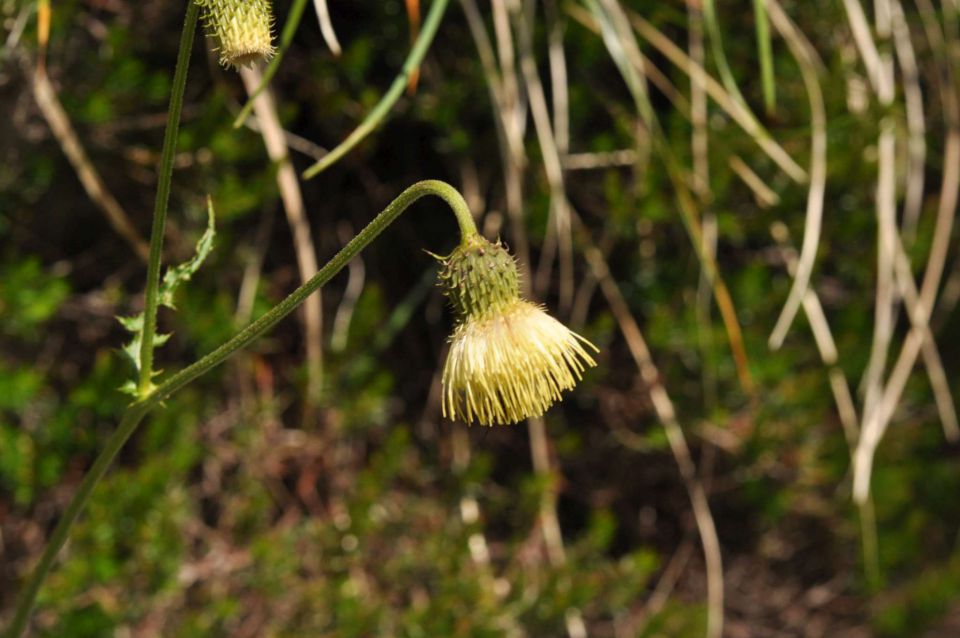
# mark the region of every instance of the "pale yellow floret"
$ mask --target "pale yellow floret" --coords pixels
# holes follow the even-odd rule
[[[443,391],[442,410],[445,417],[488,425],[516,423],[529,417],[542,415],[552,404],[560,399],[562,391],[572,389],[580,379],[585,369],[597,365],[584,346],[597,350],[594,346],[531,303],[518,298],[498,311],[479,316],[463,318],[453,334],[443,373]]]

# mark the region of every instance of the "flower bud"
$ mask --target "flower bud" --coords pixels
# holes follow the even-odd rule
[[[251,65],[256,62],[270,57],[274,51],[272,43],[272,29],[273,20],[269,0],[195,0],[204,11],[204,21],[210,35],[216,39],[221,65],[238,67]]]

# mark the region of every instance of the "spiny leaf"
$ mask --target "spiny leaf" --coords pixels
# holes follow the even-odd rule
[[[133,335],[130,341],[123,346],[123,351],[132,362],[137,373],[139,373],[140,367],[140,361],[139,359],[142,336],[144,316],[142,312],[134,316],[127,317],[119,316],[116,317],[123,327]]]
[[[215,217],[212,202],[208,196],[208,224],[206,230],[197,243],[194,256],[189,260],[175,267],[169,268],[166,272],[161,283],[159,293],[159,304],[175,310],[174,293],[181,283],[189,281],[194,273],[199,269],[213,248],[215,235]]]
[[[175,310],[174,295],[180,284],[191,279],[192,275],[199,269],[213,248],[215,234],[215,216],[212,202],[208,196],[207,208],[208,212],[208,223],[207,228],[197,243],[194,256],[188,261],[167,270],[161,283],[158,295],[158,304]],[[116,316],[123,327],[132,334],[131,340],[122,347],[123,351],[133,364],[136,374],[139,375],[141,366],[140,358],[144,321],[144,316],[142,312],[132,316]],[[120,391],[139,397],[139,390],[136,380],[129,380],[120,387]],[[170,338],[171,334],[155,334],[153,347],[163,346]]]
[[[118,388],[120,392],[138,398],[139,394],[137,382],[132,379],[129,379],[123,384]]]

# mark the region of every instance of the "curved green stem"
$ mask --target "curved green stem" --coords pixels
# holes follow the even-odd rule
[[[758,46],[758,54],[760,61],[762,88],[765,107],[767,114],[773,114],[776,107],[776,89],[771,39],[767,11],[766,0],[753,0]]]
[[[140,372],[138,390],[140,396],[145,397],[152,389],[154,340],[156,333],[160,268],[166,216],[168,207],[175,152],[189,63],[200,8],[195,1],[189,0],[180,42],[159,170],[158,182],[152,226],[145,296],[144,321],[139,360]]]
[[[84,478],[53,532],[43,553],[25,589],[20,592],[17,604],[15,616],[5,634],[6,638],[18,638],[25,629],[40,588],[51,568],[60,549],[66,540],[68,532],[93,491],[119,451],[148,411],[153,407],[152,400],[146,402],[132,405],[124,415],[115,432],[111,435],[102,451]]]
[[[159,386],[151,397],[163,401],[194,379],[217,365],[236,351],[242,348],[270,329],[334,276],[354,257],[364,249],[411,205],[424,196],[433,195],[442,198],[455,215],[463,238],[476,235],[477,231],[468,207],[458,191],[446,183],[435,180],[426,180],[408,187],[310,279],[283,300],[220,347],[171,377]]]
[[[434,0],[421,31],[410,52],[400,72],[387,92],[380,101],[357,128],[341,143],[303,173],[304,180],[313,178],[343,157],[376,128],[386,116],[402,94],[412,73],[421,63],[437,31],[443,15],[450,0]]]
[[[276,53],[265,70],[259,86],[250,95],[247,101],[233,122],[233,128],[241,128],[252,111],[255,100],[269,84],[279,68],[280,63],[291,43],[302,18],[308,0],[295,0],[290,10],[282,32],[280,45]]]
[[[716,11],[715,0],[703,0],[703,13],[715,64],[720,75],[723,84],[732,98],[748,111],[753,119],[756,119],[746,102],[739,88],[728,61],[724,48],[722,36],[717,17]]]
[[[468,207],[460,193],[450,185],[437,180],[427,180],[415,184],[405,190],[362,230],[313,277],[298,288],[273,308],[214,351],[164,381],[149,396],[140,399],[130,406],[85,477],[73,498],[61,517],[25,589],[20,593],[14,619],[7,631],[6,638],[18,638],[24,631],[41,585],[44,581],[68,535],[70,529],[117,454],[147,414],[190,382],[221,363],[231,355],[271,329],[332,278],[417,200],[429,195],[441,197],[456,216],[462,239],[478,234]]]

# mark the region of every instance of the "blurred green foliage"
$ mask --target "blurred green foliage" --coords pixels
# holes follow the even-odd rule
[[[450,324],[424,249],[444,254],[452,245],[455,228],[437,203],[423,203],[364,254],[365,278],[342,351],[326,347],[324,396],[320,406],[307,405],[299,324],[293,320],[175,398],[135,436],[95,495],[41,594],[34,627],[38,636],[439,636],[564,635],[576,609],[592,635],[628,635],[643,622],[643,636],[700,636],[705,628],[703,564],[686,494],[663,433],[613,315],[598,290],[588,297],[582,333],[601,347],[600,367],[546,419],[557,473],[546,478],[532,472],[526,426],[464,433],[439,418],[436,378]],[[799,317],[783,350],[770,352],[765,342],[791,284],[768,232],[772,222],[784,221],[799,244],[807,187],[791,183],[719,109],[710,108],[710,197],[702,207],[717,217],[719,266],[734,297],[758,391],[755,401],[742,394],[716,309],[705,323],[697,311],[700,265],[680,222],[668,176],[655,155],[632,166],[567,172],[568,194],[592,241],[602,246],[620,290],[646,336],[709,486],[726,568],[728,624],[756,635],[820,635],[947,636],[958,630],[960,465],[956,447],[945,444],[926,379],[917,372],[877,458],[874,484],[881,581],[875,588],[864,575],[859,515],[849,499],[849,453],[808,324]],[[118,390],[129,370],[119,353],[124,334],[113,317],[138,312],[144,268],[88,199],[29,95],[37,27],[30,21],[17,48],[1,61],[0,184],[0,622],[40,551],[50,528],[128,401]],[[167,264],[186,259],[203,226],[207,192],[218,210],[218,247],[160,324],[174,335],[157,365],[171,372],[223,342],[237,330],[237,294],[247,276],[256,278],[252,315],[258,316],[298,283],[296,262],[271,166],[256,131],[230,127],[245,94],[234,72],[222,69],[198,37],[189,81],[172,199]],[[341,245],[341,227],[357,230],[406,185],[431,176],[471,188],[488,220],[504,220],[504,179],[488,90],[462,11],[454,4],[426,61],[416,96],[404,98],[384,126],[339,164],[303,188],[318,252],[328,257]],[[55,2],[47,64],[66,110],[100,173],[140,230],[147,233],[182,2]],[[847,109],[847,82],[862,71],[851,60],[840,2],[784,2],[823,59],[830,157],[825,227],[814,278],[841,353],[840,367],[854,385],[867,364],[873,311],[877,112]],[[336,59],[324,48],[309,12],[274,83],[283,122],[292,133],[329,148],[342,139],[382,95],[410,47],[403,2],[330,3],[344,55]],[[564,16],[572,147],[578,153],[637,148],[637,121],[630,96],[598,36]],[[801,165],[808,159],[807,103],[799,73],[781,40],[773,40],[779,110],[764,122]],[[731,2],[718,2],[728,55],[748,102],[762,104],[752,18]],[[523,223],[538,264],[547,228],[549,189],[535,135],[529,133]],[[918,269],[929,250],[943,153],[942,114],[931,96],[928,103],[928,195],[911,256]],[[641,0],[627,3],[681,45],[686,41],[684,7]],[[689,165],[689,122],[657,91],[652,98],[671,148]],[[952,390],[957,387],[956,309],[941,308],[933,318]],[[732,153],[742,157],[780,196],[779,204],[762,209],[727,164]],[[542,501],[556,490],[566,563],[551,562],[543,541]],[[346,275],[323,290],[326,337],[345,296]],[[686,95],[689,80],[652,51],[652,59]],[[659,610],[646,607],[675,569],[679,576]],[[536,44],[545,80],[547,30],[538,13]],[[907,13],[921,59],[930,59],[917,16]],[[11,25],[25,4],[0,0],[0,18]],[[576,289],[591,285],[578,244]],[[921,68],[924,90],[934,95],[936,69]],[[557,310],[557,277],[541,299]],[[518,231],[506,220],[498,232],[513,243]],[[281,22],[290,3],[276,3]],[[294,153],[298,169],[312,160]]]

